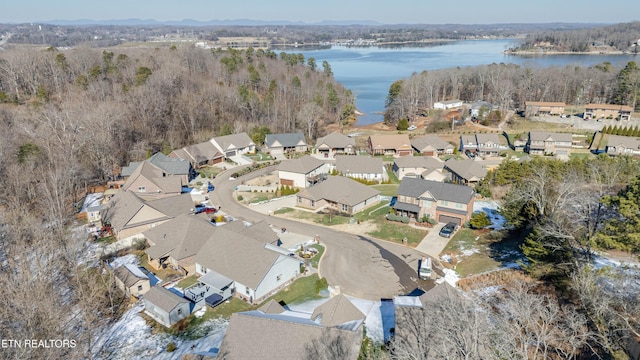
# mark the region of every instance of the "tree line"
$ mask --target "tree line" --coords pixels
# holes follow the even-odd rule
[[[385,121],[395,125],[401,118],[413,119],[416,115],[425,114],[435,102],[453,99],[459,99],[469,102],[483,100],[491,103],[500,110],[515,109],[524,110],[525,101],[563,102],[578,107],[590,103],[612,103],[632,106],[637,110],[640,105],[638,95],[640,91],[640,70],[635,62],[631,61],[623,67],[615,66],[607,62],[593,66],[568,65],[563,67],[530,67],[503,63],[461,68],[454,68],[414,73],[409,78],[397,80],[390,86],[386,102]]]

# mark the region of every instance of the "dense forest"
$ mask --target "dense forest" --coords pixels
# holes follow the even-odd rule
[[[523,51],[528,52],[615,52],[638,53],[640,45],[638,42],[640,39],[640,22],[632,22],[607,26],[581,29],[542,31],[529,34],[518,48],[512,49],[515,52]]]
[[[3,349],[2,358],[87,358],[95,328],[106,325],[119,314],[122,299],[108,276],[104,276],[92,263],[87,264],[86,232],[70,233],[69,227],[76,209],[74,205],[83,198],[87,185],[109,178],[115,168],[159,150],[165,151],[206,140],[213,136],[244,131],[251,133],[303,131],[312,137],[323,127],[353,113],[352,95],[333,79],[329,63],[317,66],[312,58],[262,51],[211,51],[186,47],[182,48],[130,48],[101,50],[82,48],[64,51],[54,49],[15,49],[0,53],[0,142],[0,253],[0,331],[5,339],[75,339],[79,345],[65,354],[59,349],[23,348]]]
[[[524,102],[529,101],[541,101],[564,102],[577,107],[590,103],[611,103],[628,105],[638,109],[640,105],[640,69],[635,62],[630,62],[622,68],[608,63],[604,63],[590,67],[571,65],[563,67],[529,67],[503,63],[462,68],[454,68],[416,73],[407,79],[396,80],[390,87],[387,99],[385,121],[389,123],[394,123],[403,118],[411,119],[417,114],[421,114],[432,107],[434,102],[452,99],[459,99],[469,102],[480,100],[488,101],[501,110],[514,109],[524,110]]]

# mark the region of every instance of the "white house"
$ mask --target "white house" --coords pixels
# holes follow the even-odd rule
[[[373,181],[380,183],[388,180],[388,175],[385,169],[383,161],[380,157],[361,156],[343,155],[339,155],[335,157],[335,168],[341,175],[364,180]]]
[[[272,244],[266,243],[220,226],[215,234],[201,249],[196,257],[196,272],[203,275],[213,272],[223,279],[233,280],[232,284],[219,283],[233,289],[235,295],[252,303],[259,303],[292,281],[300,272],[300,261],[290,256],[288,251]]]
[[[243,132],[244,133],[226,135],[212,138],[210,141],[216,148],[221,153],[227,158],[248,153],[255,153],[256,145],[247,134]]]
[[[463,101],[458,99],[454,99],[452,100],[437,102],[435,102],[433,106],[434,109],[441,109],[445,110],[460,107],[463,105]]]
[[[170,327],[179,321],[187,317],[190,313],[190,301],[168,290],[161,286],[153,286],[144,295],[144,302],[145,308],[144,312],[156,321],[166,327]]]
[[[297,159],[282,161],[278,169],[278,177],[281,185],[291,186],[299,188],[305,188],[318,182],[324,176],[328,173],[329,166],[323,161],[307,155]]]

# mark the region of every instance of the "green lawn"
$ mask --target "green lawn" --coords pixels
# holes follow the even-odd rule
[[[274,211],[274,213],[275,215],[288,213],[290,212],[294,212],[295,210],[295,209],[287,207],[285,207]]]
[[[214,166],[204,166],[198,169],[198,173],[202,176],[204,174],[205,178],[203,178],[201,177],[202,180],[207,180],[205,179],[206,178],[212,178],[218,175],[222,170],[221,168]]]
[[[373,188],[380,191],[382,196],[396,196],[399,185],[400,184],[396,183],[394,184],[387,184],[371,185]]]
[[[453,252],[457,252],[465,249],[469,249],[473,248],[476,244],[476,240],[475,240],[478,235],[474,230],[467,228],[463,228],[458,231],[443,250],[442,253]]]
[[[386,170],[389,177],[389,181],[394,184],[399,184],[400,182],[396,175],[392,170],[392,165],[386,167]]]
[[[270,155],[266,153],[262,152],[258,152],[255,154],[249,154],[245,156],[247,156],[251,159],[257,161],[262,161],[273,160],[273,157]]]
[[[299,210],[294,210],[290,211],[286,211],[292,213],[293,218],[312,221],[316,223],[331,226],[331,225],[346,224],[350,221],[350,217],[344,215],[338,214],[318,214],[310,212]]]
[[[376,221],[381,221],[383,216],[389,213],[389,209],[388,202],[384,201],[370,208],[364,210],[354,215],[354,219],[361,221],[366,221],[371,220]]]
[[[194,274],[183,279],[175,285],[178,287],[183,289],[187,288],[192,285],[196,284],[198,281],[197,277]]]
[[[309,263],[312,267],[317,269],[318,268],[318,264],[323,254],[324,254],[325,248],[324,246],[317,244],[315,244],[308,247],[318,250],[318,252],[314,257],[310,259]]]
[[[392,222],[385,220],[378,222],[378,230],[367,233],[367,234],[378,238],[400,243],[406,237],[409,245],[417,245],[426,235],[428,231],[410,227],[405,224]]]

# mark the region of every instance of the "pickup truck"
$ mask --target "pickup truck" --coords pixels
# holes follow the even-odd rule
[[[427,280],[431,278],[432,269],[432,265],[431,258],[427,258],[425,257],[420,261],[420,265],[418,273],[419,277],[423,280]]]

